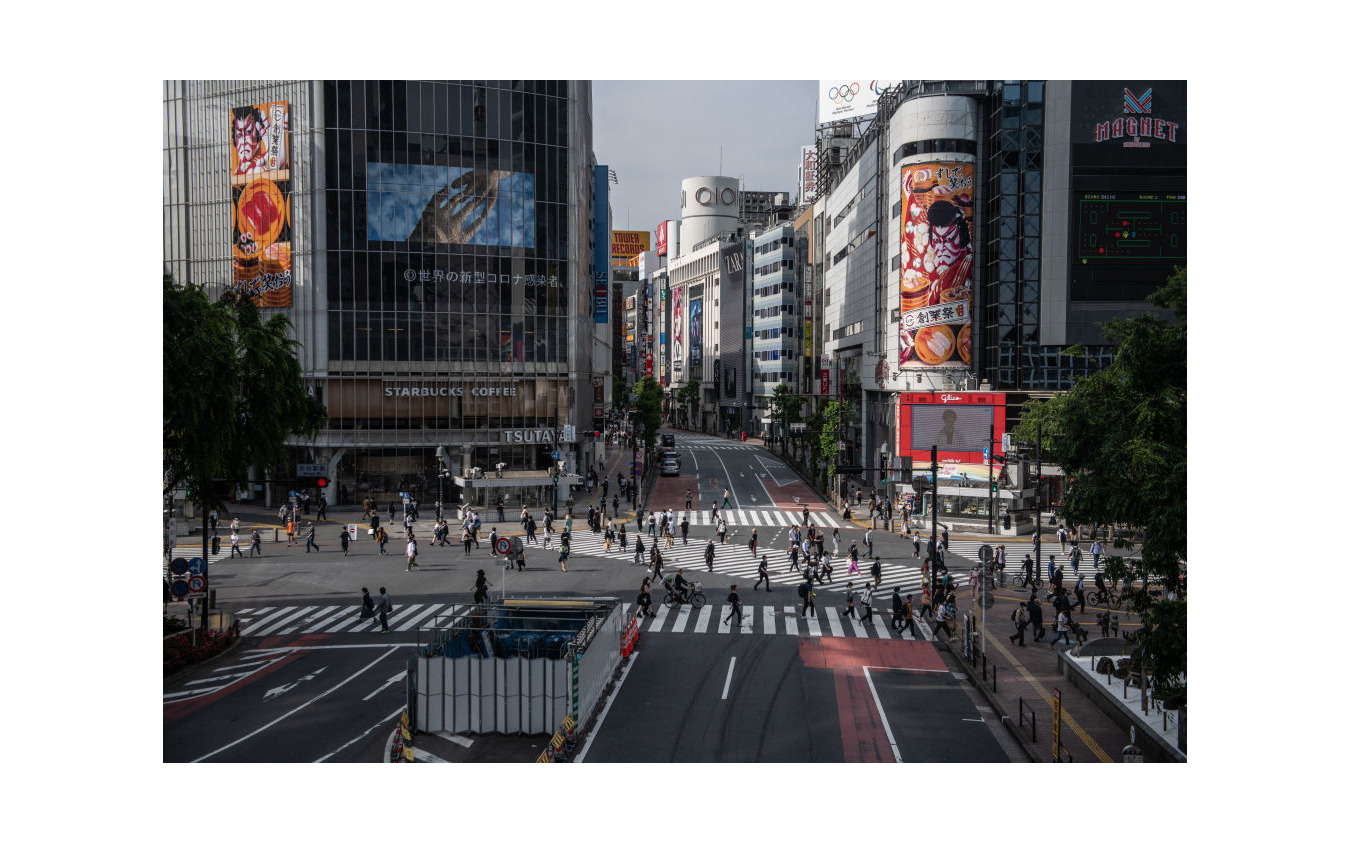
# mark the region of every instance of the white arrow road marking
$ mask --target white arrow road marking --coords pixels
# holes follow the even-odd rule
[[[313,679],[326,670],[326,666],[320,668],[314,672],[299,679],[293,683],[289,683],[279,687],[274,688],[265,693],[264,698],[264,702],[287,692],[295,688],[301,683]]]
[[[384,684],[369,695],[362,699],[366,702],[394,683],[406,677],[408,671],[404,670],[388,679]]]

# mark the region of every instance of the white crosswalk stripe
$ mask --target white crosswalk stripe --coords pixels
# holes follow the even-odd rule
[[[716,513],[725,520],[729,528],[767,528],[778,527],[785,528],[801,523],[801,510],[763,507],[733,508],[723,509],[719,507]],[[710,509],[697,511],[678,509],[673,509],[677,538],[680,530],[680,523],[687,515],[691,528],[715,526],[714,511]],[[857,529],[854,525],[840,523],[828,512],[812,510],[809,514],[811,524],[828,528]],[[582,512],[574,520],[574,530],[586,530],[585,519],[586,514]]]
[[[241,636],[262,636],[275,634],[350,633],[366,633],[379,629],[378,615],[372,619],[360,619],[360,605],[346,604],[342,605],[244,608],[230,611],[239,619]],[[389,618],[390,632],[410,632],[425,629],[446,627],[471,608],[472,604],[430,603],[395,606]]]

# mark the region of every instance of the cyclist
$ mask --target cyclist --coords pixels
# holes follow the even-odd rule
[[[690,581],[686,580],[683,575],[683,568],[679,568],[674,576],[673,585],[676,596],[681,603],[687,602],[688,600]]]
[[[1108,599],[1108,594],[1106,590],[1103,573],[1099,570],[1094,573],[1094,584],[1096,587],[1096,596],[1099,603],[1105,603]]]

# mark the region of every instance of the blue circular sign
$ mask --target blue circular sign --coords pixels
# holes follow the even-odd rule
[[[203,574],[206,570],[206,563],[204,559],[200,557],[193,557],[188,564],[188,572],[193,575],[198,575]]]
[[[182,575],[187,573],[188,569],[188,562],[186,558],[180,557],[172,559],[170,566],[170,571],[176,575]]]
[[[175,580],[170,586],[171,593],[176,597],[180,598],[186,596],[188,589],[188,583],[184,580]]]
[[[560,459],[560,451],[554,450],[551,454],[551,458],[555,460]]]

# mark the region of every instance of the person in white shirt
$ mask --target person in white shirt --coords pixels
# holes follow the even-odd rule
[[[417,542],[414,536],[410,534],[407,544],[405,553],[407,560],[407,566],[406,571],[410,571],[416,567],[421,567],[416,563],[417,553]]]

